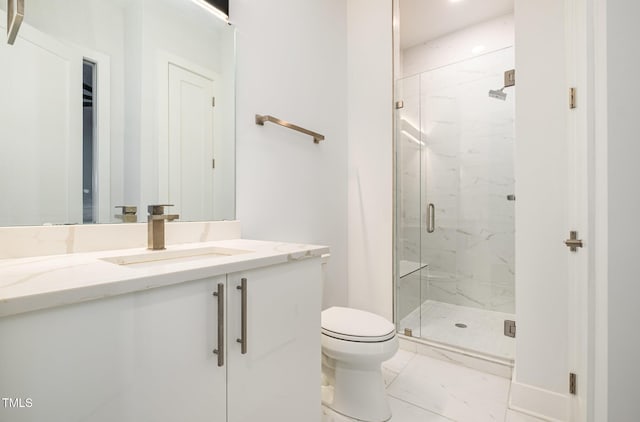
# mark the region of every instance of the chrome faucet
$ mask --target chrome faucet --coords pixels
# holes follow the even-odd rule
[[[174,206],[165,204],[166,205],[148,205],[148,249],[153,250],[161,250],[165,249],[165,220],[170,221],[180,218],[178,214],[164,214],[164,207]]]

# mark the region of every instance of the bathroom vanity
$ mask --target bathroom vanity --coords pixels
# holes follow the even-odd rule
[[[5,259],[0,259],[0,392],[3,397],[20,400],[21,407],[0,407],[0,420],[23,421],[224,421],[243,422],[266,421],[317,421],[320,417],[320,399],[318,390],[320,359],[321,256],[329,251],[327,247],[234,239],[169,245],[165,251],[147,251],[144,247]]]
[[[49,0],[29,3],[28,14],[12,45],[0,43],[0,81],[10,81],[0,87],[0,146],[11,154],[0,154],[0,179],[10,181],[0,186],[0,421],[189,421],[317,421],[320,417],[319,377],[320,371],[321,256],[329,251],[327,247],[240,240],[239,223],[227,220],[235,218],[236,27],[212,14],[206,2],[177,0]],[[147,251],[147,225],[141,211],[153,204],[174,204],[170,211],[148,210],[158,224],[179,215],[181,222],[166,224],[167,250]],[[155,248],[161,249],[164,233],[159,226],[150,237]],[[7,8],[0,1],[0,30],[6,30]]]

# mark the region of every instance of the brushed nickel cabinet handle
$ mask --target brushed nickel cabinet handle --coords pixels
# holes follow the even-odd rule
[[[225,336],[224,329],[224,283],[218,283],[217,287],[217,291],[212,294],[217,297],[218,310],[217,321],[218,327],[217,338],[218,348],[213,351],[214,354],[217,354],[218,358],[218,367],[224,366],[224,340]]]
[[[242,277],[241,281],[241,285],[236,288],[241,291],[241,338],[237,339],[237,342],[241,344],[241,354],[247,354],[247,279]]]

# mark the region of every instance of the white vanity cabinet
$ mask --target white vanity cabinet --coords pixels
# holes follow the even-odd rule
[[[321,278],[320,260],[316,258],[250,270],[208,280],[201,280],[149,291],[139,298],[136,307],[140,340],[135,351],[145,360],[137,362],[139,389],[133,396],[143,400],[136,405],[137,421],[244,422],[311,422],[320,420],[320,404],[319,385],[321,354],[320,338]],[[212,350],[220,348],[217,337],[219,323],[224,329],[222,360]],[[218,291],[223,292],[222,300],[224,310],[221,321],[218,315]]]
[[[0,318],[0,397],[30,399],[31,407],[5,408],[0,401],[0,421],[134,421],[280,422],[319,421],[321,270],[320,259],[316,257],[121,295]],[[219,340],[224,340],[224,362],[212,351],[219,348]],[[242,353],[243,321],[246,328],[246,353]],[[221,301],[214,294],[223,285],[224,295]],[[218,338],[218,328],[224,330],[224,337]],[[238,290],[245,279],[246,290]]]

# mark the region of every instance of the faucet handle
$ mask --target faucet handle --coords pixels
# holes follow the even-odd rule
[[[116,210],[118,208],[122,209],[122,214],[125,215],[136,215],[137,211],[137,206],[123,205],[119,206],[115,206]]]
[[[172,204],[155,204],[153,205],[148,205],[148,213],[151,215],[164,215],[164,207],[168,207],[175,206]]]
[[[118,215],[115,215],[115,217],[121,219],[125,223],[133,223],[137,222],[137,206],[124,205],[120,206],[116,206],[115,208],[122,208],[122,214]]]

